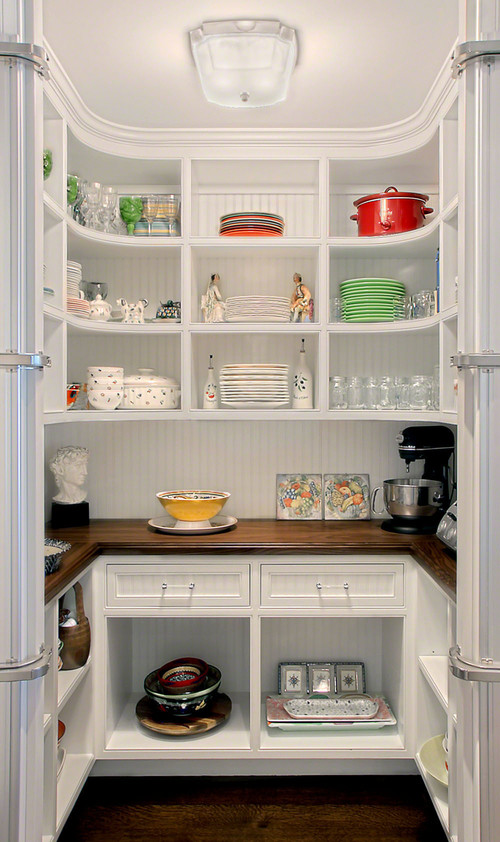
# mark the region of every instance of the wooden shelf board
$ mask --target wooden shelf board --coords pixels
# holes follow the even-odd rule
[[[418,658],[419,667],[444,710],[448,712],[448,657],[445,655],[423,655]]]

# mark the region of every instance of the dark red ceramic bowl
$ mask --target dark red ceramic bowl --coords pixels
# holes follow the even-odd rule
[[[184,694],[202,689],[208,675],[209,665],[201,659],[190,657],[184,657],[169,662],[157,670],[157,677],[160,684],[167,694]]]

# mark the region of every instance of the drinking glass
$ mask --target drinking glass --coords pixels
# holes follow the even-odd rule
[[[385,376],[380,379],[380,390],[379,409],[396,409],[396,391],[394,377]]]
[[[342,321],[343,312],[342,299],[340,298],[332,298],[330,304],[330,322],[335,323]]]
[[[378,409],[380,398],[380,386],[378,378],[374,377],[367,377],[365,381],[365,409]]]
[[[346,378],[342,376],[333,376],[329,378],[329,387],[330,409],[344,409],[347,407],[346,394]]]
[[[101,214],[103,226],[103,230],[107,233],[113,233],[113,229],[110,227],[115,214],[117,205],[117,193],[115,187],[103,186],[101,193]]]
[[[166,230],[167,236],[179,236],[179,231],[177,225],[177,219],[180,209],[180,197],[174,194],[158,197],[160,199],[158,215],[164,217],[167,223]]]
[[[365,389],[364,378],[356,376],[347,379],[347,404],[349,409],[365,409]]]
[[[440,369],[439,365],[435,365],[433,373],[431,395],[431,407],[436,410],[439,410],[440,406]]]
[[[426,410],[430,408],[432,395],[432,378],[425,375],[415,375],[410,378],[409,399],[410,408],[416,410]]]
[[[403,320],[412,318],[412,296],[403,296],[399,295],[394,297],[394,320]]]
[[[425,318],[435,314],[435,298],[433,290],[422,290],[412,295],[412,315],[414,319]]]
[[[408,377],[399,376],[394,378],[395,389],[396,405],[396,409],[406,409],[410,408],[409,396],[410,384]]]
[[[86,226],[98,230],[103,228],[99,218],[99,211],[101,203],[101,184],[96,182],[91,182],[86,184],[86,193],[85,198],[87,209],[85,216],[85,222]]]
[[[142,214],[148,225],[148,235],[151,236],[151,224],[156,218],[158,214],[159,197],[156,195],[147,195],[141,197],[143,207]]]

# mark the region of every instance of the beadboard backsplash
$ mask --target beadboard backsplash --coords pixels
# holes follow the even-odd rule
[[[91,518],[148,518],[161,515],[163,511],[155,498],[157,491],[180,488],[208,488],[230,491],[232,496],[223,512],[241,518],[274,518],[276,513],[275,496],[276,474],[297,472],[312,473],[356,472],[369,474],[372,489],[386,478],[405,476],[405,465],[398,455],[395,438],[400,429],[406,425],[401,422],[306,421],[302,422],[204,421],[190,422],[169,420],[145,422],[74,423],[47,427],[45,431],[46,485],[46,516],[50,519],[50,504],[56,488],[47,464],[58,448],[67,445],[86,446],[90,451],[87,487]],[[410,475],[421,475],[422,463],[412,465]]]

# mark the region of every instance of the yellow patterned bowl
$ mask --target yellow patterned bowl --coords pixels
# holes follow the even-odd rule
[[[155,494],[158,500],[171,517],[184,523],[194,523],[198,524],[208,522],[220,512],[230,496],[230,492],[221,492],[206,490],[180,490],[176,491],[165,491]]]

